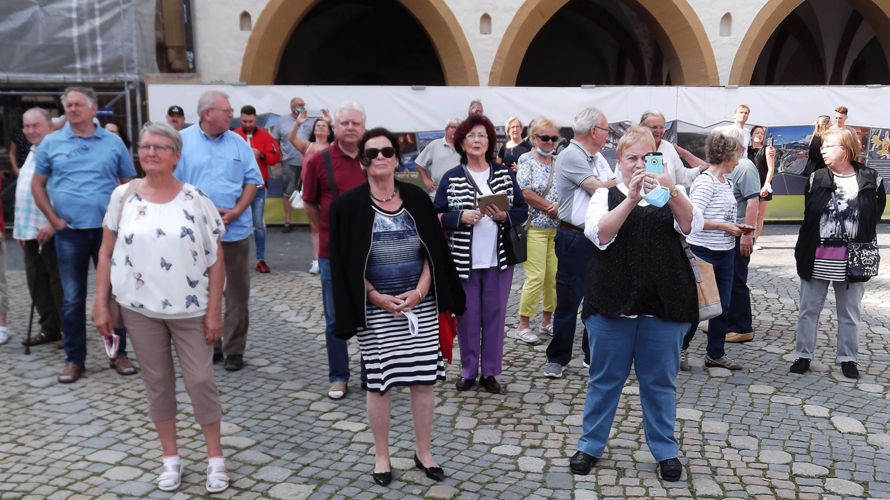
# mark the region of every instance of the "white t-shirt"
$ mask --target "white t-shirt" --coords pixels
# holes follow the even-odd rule
[[[487,216],[483,216],[481,220],[474,225],[473,231],[471,251],[472,257],[472,269],[487,269],[498,265],[497,253],[498,249],[498,228],[497,223]],[[467,169],[482,195],[489,195],[493,193],[488,183],[490,173],[489,169],[479,172]]]
[[[148,202],[134,192],[127,201],[122,199],[127,188],[125,183],[113,191],[103,225],[118,234],[112,255],[111,278],[112,294],[121,306],[153,318],[172,319],[196,317],[204,315],[208,304],[208,268],[216,262],[217,240],[226,231],[220,216],[210,198],[190,184],[186,184],[172,201],[161,204]]]

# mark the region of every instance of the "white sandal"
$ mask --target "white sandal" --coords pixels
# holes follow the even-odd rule
[[[157,481],[158,489],[167,492],[176,490],[181,486],[182,466],[182,462],[180,461],[175,463],[163,464],[161,473],[159,475]]]
[[[207,470],[206,491],[209,493],[218,493],[226,490],[229,486],[230,479],[227,473],[227,471],[224,465],[212,466],[214,465],[208,465]]]

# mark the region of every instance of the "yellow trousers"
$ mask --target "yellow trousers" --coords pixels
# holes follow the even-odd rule
[[[555,242],[556,228],[543,228],[529,227],[527,239],[527,260],[524,264],[525,279],[520,302],[519,315],[530,318],[536,316],[538,305],[543,293],[543,312],[554,312],[556,305],[556,291],[555,287],[557,266],[557,258],[555,252]]]

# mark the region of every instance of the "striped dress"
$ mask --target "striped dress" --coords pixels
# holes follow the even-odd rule
[[[437,305],[431,289],[429,294],[411,311],[417,316],[419,324],[418,332],[412,336],[409,330],[409,320],[403,316],[394,316],[368,301],[366,307],[367,328],[356,335],[367,371],[367,390],[384,393],[392,386],[419,385],[430,385],[445,378],[445,366],[439,350]],[[395,296],[407,291],[415,289],[423,269],[425,252],[413,219],[406,210],[400,209],[396,212],[387,212],[375,206],[371,248],[366,269],[366,277],[378,292]]]

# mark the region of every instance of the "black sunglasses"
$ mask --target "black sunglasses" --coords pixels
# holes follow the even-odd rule
[[[370,164],[370,162],[378,157],[378,154],[382,154],[386,158],[392,158],[395,154],[395,149],[392,147],[386,147],[382,148],[369,148],[365,149],[365,153],[364,158],[366,164]]]
[[[552,136],[542,135],[536,135],[537,139],[543,142],[551,142],[555,143],[559,141],[560,137],[557,135]]]

